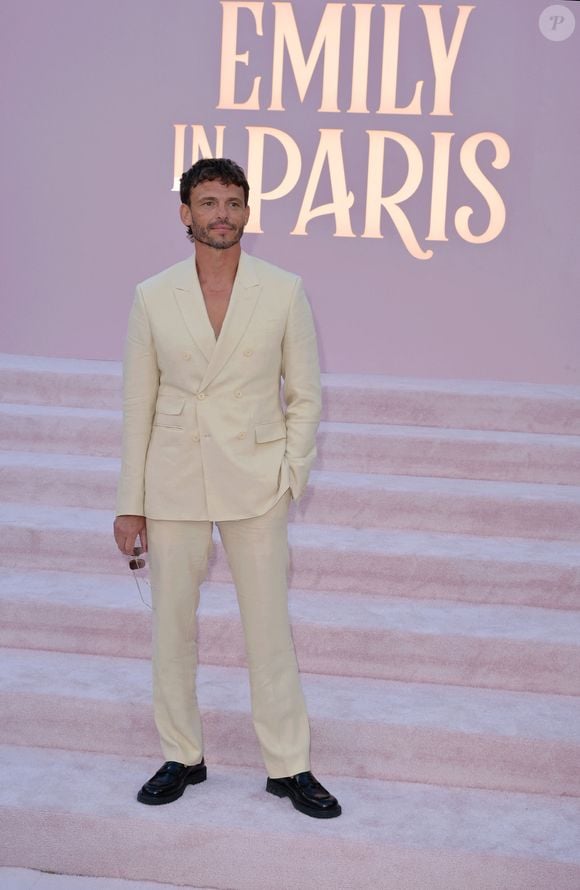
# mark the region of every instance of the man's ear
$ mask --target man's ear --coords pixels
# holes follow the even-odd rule
[[[246,225],[248,221],[250,214],[250,206],[248,205],[246,205],[245,212],[244,225]]]
[[[192,221],[191,215],[191,211],[188,205],[181,203],[179,210],[180,218],[182,222],[185,226],[190,226]]]

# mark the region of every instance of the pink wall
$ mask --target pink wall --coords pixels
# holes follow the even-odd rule
[[[302,103],[287,65],[284,92],[285,112],[270,110],[274,10],[271,0],[262,3],[264,36],[260,38],[248,9],[241,12],[237,52],[250,51],[248,67],[238,66],[237,101],[248,97],[255,76],[262,74],[260,110],[219,109],[222,6],[216,0],[4,0],[0,16],[3,98],[5,149],[2,170],[2,317],[0,351],[116,360],[121,356],[127,314],[136,282],[188,254],[189,246],[177,217],[178,198],[173,192],[173,124],[226,125],[224,152],[247,165],[249,127],[266,126],[285,130],[299,146],[303,168],[295,189],[282,200],[262,203],[263,235],[246,234],[245,249],[302,274],[315,312],[325,370],[430,377],[478,378],[561,383],[580,383],[578,272],[580,119],[573,94],[580,77],[580,22],[569,40],[554,43],[541,35],[537,22],[546,0],[475,0],[452,78],[451,116],[430,115],[435,85],[424,17],[417,2],[406,2],[401,18],[398,93],[400,105],[410,101],[417,79],[424,79],[422,115],[377,114],[382,36],[382,5],[373,10],[368,114],[349,114],[354,15],[351,2],[344,7],[338,112],[321,112],[321,65]],[[386,213],[382,217],[382,238],[360,238],[364,228],[369,129],[399,131],[414,140],[425,164],[423,181],[404,208],[422,249],[433,248],[433,259],[422,261],[411,256]],[[334,237],[334,219],[327,215],[309,222],[307,237],[292,235],[322,128],[343,129],[345,179],[355,198],[350,217],[354,237]],[[489,146],[480,148],[480,165],[507,205],[507,222],[500,236],[486,244],[468,244],[457,235],[452,218],[461,204],[474,206],[473,227],[480,232],[487,226],[488,207],[459,166],[459,149],[467,137],[487,130],[502,135],[512,155],[504,170],[493,170]],[[433,131],[455,133],[451,145],[446,242],[428,242]],[[309,48],[327,3],[320,0],[295,0],[292,5],[305,50]],[[401,150],[391,146],[385,158],[384,193],[395,191],[407,174]],[[284,155],[272,140],[267,145],[264,169],[265,188],[273,188],[283,175]],[[444,1],[443,21],[448,42],[457,17],[457,3]],[[326,174],[315,197],[318,205],[331,199]],[[580,19],[578,3],[565,3]]]

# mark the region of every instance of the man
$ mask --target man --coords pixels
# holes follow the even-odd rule
[[[287,796],[298,810],[316,818],[340,816],[340,804],[309,772],[309,727],[289,624],[287,601],[287,516],[289,501],[301,495],[316,453],[315,436],[321,409],[318,357],[311,312],[299,278],[241,251],[240,242],[249,214],[249,189],[243,169],[228,159],[202,159],[182,176],[180,217],[195,245],[195,254],[139,285],[130,317],[124,365],[123,455],[114,533],[119,550],[132,556],[138,538],[149,555],[154,615],[153,642],[153,684],[154,714],[166,763],[139,791],[138,800],[146,804],[164,804],[180,798],[186,786],[206,780],[202,730],[195,694],[196,650],[196,612],[211,545],[212,523],[217,523],[236,588],[244,630],[250,677],[253,722],[267,770],[266,790],[280,797]],[[285,411],[279,397],[283,378]]]

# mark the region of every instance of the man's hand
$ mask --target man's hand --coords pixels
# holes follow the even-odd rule
[[[115,540],[118,547],[121,552],[128,556],[132,556],[136,543],[137,537],[139,537],[143,551],[147,552],[147,539],[146,520],[144,516],[132,515],[121,515],[116,517],[113,528]]]

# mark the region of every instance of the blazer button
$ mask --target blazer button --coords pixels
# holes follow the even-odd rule
[[[198,400],[204,400],[206,397],[204,393],[202,391],[200,394],[199,392],[197,396]]]
[[[241,439],[245,439],[246,435],[246,433],[244,432],[240,432],[239,434],[238,432],[237,438],[241,440]]]
[[[242,392],[238,390],[238,391],[235,392],[235,398],[239,399],[242,398]]]
[[[198,442],[200,441],[200,437],[199,434],[193,434],[192,439],[193,442]]]
[[[246,349],[243,354],[245,357],[249,357],[254,354],[252,349]]]
[[[192,354],[187,352],[186,351],[183,355],[184,360],[189,361],[191,360],[192,356]]]

